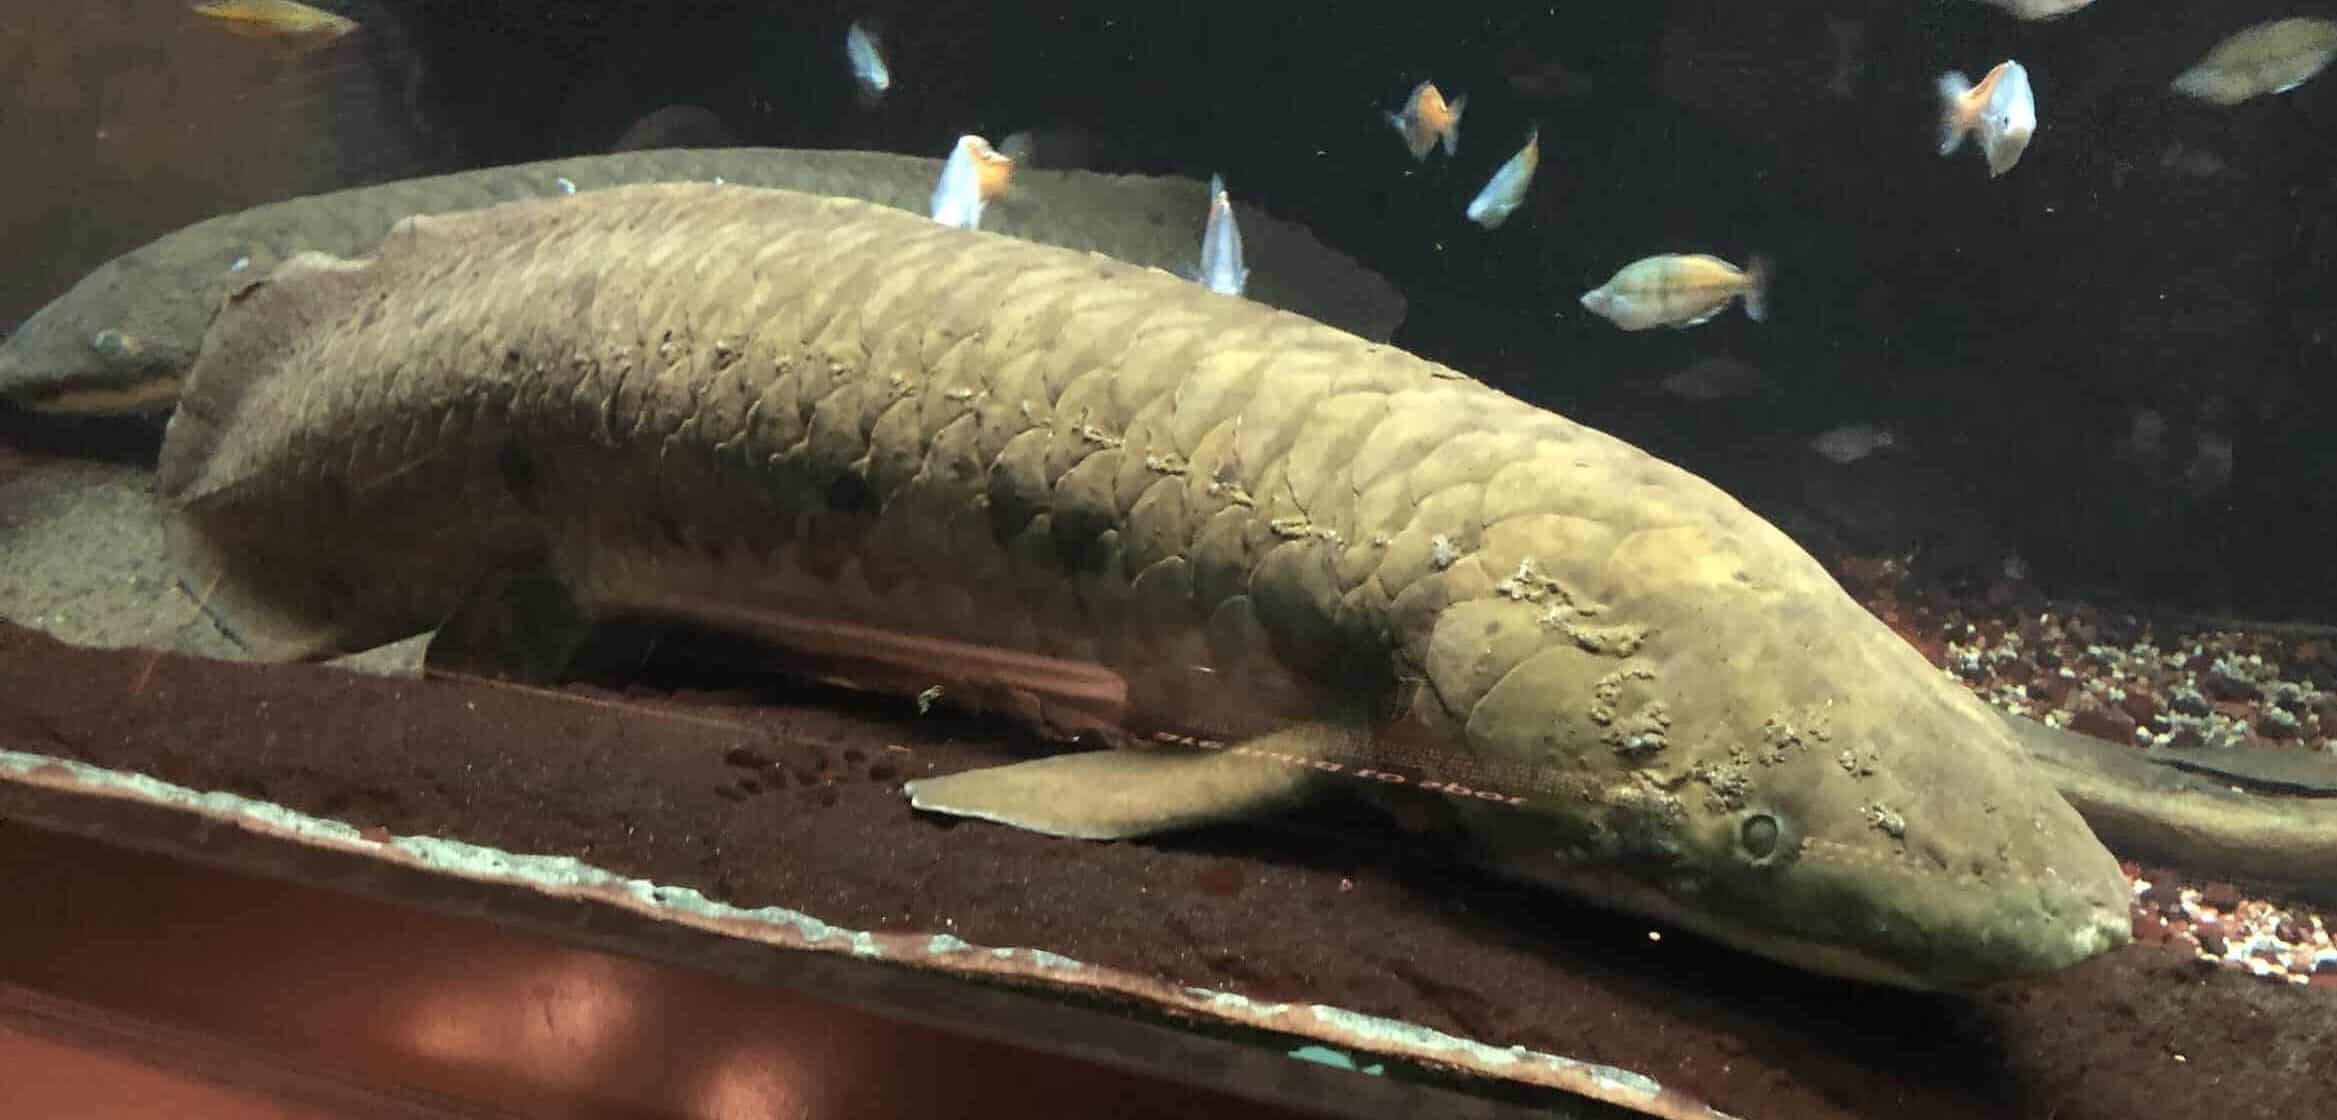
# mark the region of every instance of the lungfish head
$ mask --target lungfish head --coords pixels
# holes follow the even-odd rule
[[[1424,686],[1411,707],[1416,730],[1459,740],[1515,803],[1464,800],[1463,822],[1495,869],[1688,927],[1733,947],[1814,971],[1908,988],[1955,990],[2064,968],[2129,940],[2128,888],[2115,860],[2042,776],[2030,772],[2007,723],[1852,600],[1819,566],[1764,523],[1751,523],[1764,564],[1694,525],[1641,532],[1594,560],[1559,571],[1497,541],[1456,568],[1479,564],[1498,593],[1452,603],[1439,612],[1417,664]]]

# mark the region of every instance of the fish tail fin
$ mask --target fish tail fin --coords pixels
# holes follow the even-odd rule
[[[1773,263],[1766,255],[1754,254],[1748,260],[1746,269],[1747,285],[1743,297],[1745,314],[1754,322],[1765,322],[1768,314],[1768,286],[1773,270]]]
[[[1937,88],[1941,104],[1939,122],[1939,155],[1952,154],[1960,145],[1969,126],[1963,111],[1963,99],[1972,88],[1969,78],[1960,71],[1948,71],[1937,80]]]
[[[1461,120],[1468,100],[1466,94],[1451,100],[1448,104],[1450,120],[1442,135],[1442,141],[1445,154],[1449,157],[1456,155],[1459,141]]]

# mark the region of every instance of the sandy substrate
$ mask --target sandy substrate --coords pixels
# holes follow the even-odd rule
[[[1875,992],[1775,967],[1625,918],[1536,895],[1444,865],[1375,824],[1329,808],[1273,829],[1229,829],[1157,843],[1087,844],[911,814],[897,788],[905,778],[1003,761],[1038,748],[993,727],[914,715],[914,706],[723,677],[676,643],[655,658],[605,658],[588,680],[551,695],[471,682],[384,679],[307,666],[246,666],[143,652],[72,649],[14,626],[0,631],[0,744],[268,800],[372,830],[453,837],[517,852],[563,854],[744,906],[783,905],[853,929],[948,933],[978,944],[1035,947],[1161,979],[1273,999],[1303,999],[1645,1073],[1740,1117],[2136,1117],[2310,1110],[2337,1072],[2337,977],[2312,974],[2328,928],[2319,916],[2166,870],[2138,868],[2137,944],[2047,981],[1967,999]],[[40,466],[21,454],[0,468],[0,616],[58,627],[82,642],[216,650],[218,641],[153,561],[153,517],[136,468]],[[1872,558],[1842,563],[1852,587],[1945,666],[1990,625],[2045,612],[2011,590],[1874,570]],[[2062,662],[2094,692],[2094,658]]]

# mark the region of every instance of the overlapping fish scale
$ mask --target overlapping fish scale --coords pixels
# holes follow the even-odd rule
[[[1568,427],[1445,370],[1304,320],[1125,265],[800,196],[674,185],[435,219],[385,260],[365,296],[396,322],[331,326],[267,392],[306,401],[293,421],[294,462],[326,461],[354,493],[405,470],[504,472],[517,504],[568,527],[554,534],[603,597],[647,592],[628,583],[676,579],[748,602],[793,601],[809,578],[828,607],[868,621],[1174,674],[1203,659],[1267,696],[1370,647],[1422,670],[1440,611],[1487,596],[1506,573],[1484,565],[1489,486],[1511,463],[1543,457]],[[475,517],[514,517],[489,487]]]

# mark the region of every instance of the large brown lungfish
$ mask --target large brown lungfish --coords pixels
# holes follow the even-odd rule
[[[322,656],[460,622],[488,585],[519,628],[633,611],[894,642],[991,651],[995,687],[1093,698],[1132,728],[1189,732],[1247,748],[1095,750],[909,783],[916,806],[1069,836],[1126,837],[1263,813],[1328,786],[1444,805],[1486,866],[1676,922],[1782,962],[1901,986],[1950,988],[2060,969],[2128,939],[2127,887],[2112,857],[2021,755],[2009,725],[1858,606],[1808,554],[1718,489],[1630,446],[1406,353],[1154,271],[850,201],[772,190],[672,184],[630,187],[401,223],[370,260],[302,255],[234,298],[212,326],[166,440],[160,477],[187,586],[265,656]]]

